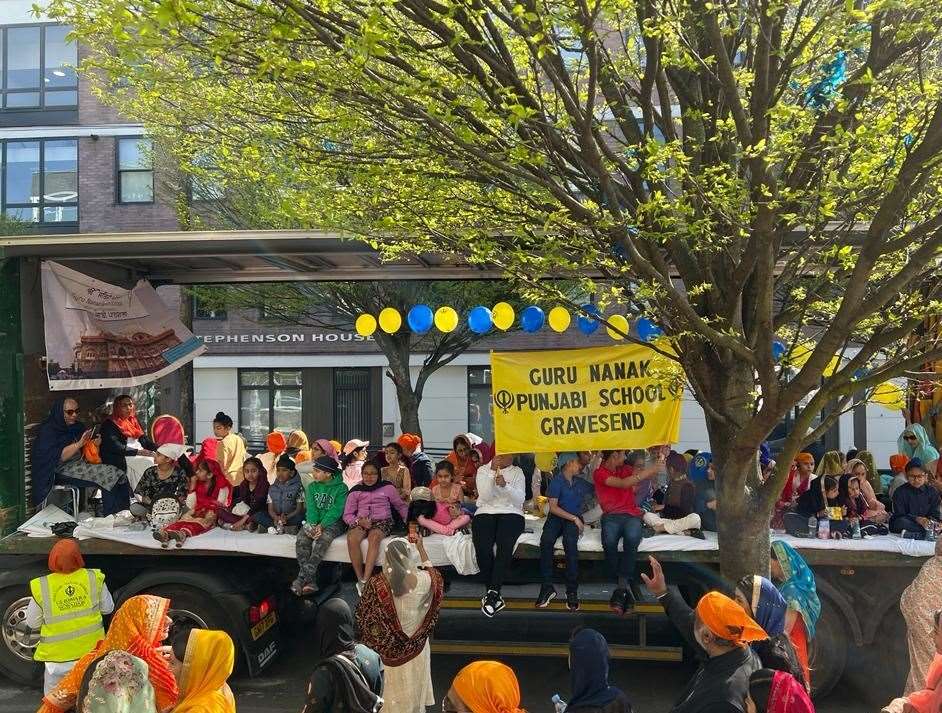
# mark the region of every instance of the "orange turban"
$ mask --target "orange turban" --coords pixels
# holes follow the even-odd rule
[[[521,707],[521,696],[518,682],[512,669],[502,663],[494,661],[476,661],[462,668],[453,681],[453,687],[463,703],[475,713],[525,713]]]
[[[84,567],[85,565],[78,543],[75,539],[69,538],[61,539],[51,548],[48,558],[48,568],[53,572],[61,574],[70,574]]]
[[[335,440],[330,440],[329,442],[334,448],[335,452],[339,454],[342,450],[342,445],[339,441]]]
[[[805,452],[801,452],[795,458],[796,462],[806,464],[813,466],[815,465],[815,461],[814,457],[811,453]]]
[[[276,455],[279,455],[285,451],[287,447],[287,442],[283,433],[276,431],[269,434],[266,438],[266,444],[268,451]]]
[[[905,471],[907,463],[909,462],[909,457],[903,454],[895,454],[890,456],[889,462],[892,473],[901,473]]]
[[[413,451],[422,444],[419,435],[408,433],[403,433],[398,439],[398,444],[405,449]]]
[[[768,634],[749,616],[741,605],[734,600],[719,592],[708,592],[701,598],[696,608],[696,614],[703,623],[713,634],[722,639],[741,645],[749,642],[769,639]]]

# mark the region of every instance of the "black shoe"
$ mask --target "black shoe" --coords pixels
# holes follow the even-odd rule
[[[487,617],[491,618],[505,607],[505,603],[500,593],[495,590],[488,590],[482,603],[481,610]]]
[[[705,535],[701,529],[691,529],[686,532],[687,535],[701,540],[706,540]]]
[[[580,603],[577,590],[567,590],[567,607],[570,612],[575,612],[579,611],[580,607]]]
[[[619,587],[614,590],[609,603],[610,608],[616,615],[621,616],[625,613],[627,594],[627,590],[623,588]]]
[[[557,595],[555,588],[549,584],[542,584],[539,595],[535,603],[535,608],[546,608]]]

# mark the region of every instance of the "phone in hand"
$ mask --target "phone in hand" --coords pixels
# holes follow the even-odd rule
[[[90,439],[94,439],[98,437],[100,434],[100,426],[101,425],[97,424],[92,427],[91,432]]]
[[[415,544],[418,539],[418,531],[416,522],[410,522],[408,528],[408,539],[410,543]]]

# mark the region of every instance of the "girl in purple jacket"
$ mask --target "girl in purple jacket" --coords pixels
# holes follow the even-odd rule
[[[372,574],[379,552],[380,544],[383,538],[390,535],[393,527],[392,509],[396,510],[405,522],[407,515],[407,506],[392,483],[380,479],[380,470],[374,462],[366,462],[362,468],[362,481],[351,489],[347,497],[343,517],[348,526],[347,541],[350,559],[357,579],[357,590],[360,594],[366,581]],[[365,562],[362,554],[361,543],[365,539],[369,542]]]

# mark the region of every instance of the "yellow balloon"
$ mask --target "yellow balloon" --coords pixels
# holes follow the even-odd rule
[[[629,325],[625,316],[621,315],[613,315],[605,319],[611,325],[607,327],[607,334],[614,340],[624,340],[625,335],[629,333]]]
[[[446,333],[452,332],[457,327],[459,320],[457,312],[451,307],[440,307],[436,312],[434,316],[434,322],[439,331]]]
[[[513,307],[509,304],[505,302],[500,302],[495,304],[492,313],[492,319],[493,323],[498,329],[505,330],[509,329],[513,325],[515,318],[515,313]]]
[[[840,357],[836,354],[828,363],[825,367],[823,371],[823,375],[828,377],[832,376],[838,369],[840,365]]]
[[[556,306],[550,310],[547,320],[552,330],[559,333],[565,332],[569,327],[571,323],[571,316],[568,310],[561,306]]]
[[[385,332],[391,334],[396,333],[400,328],[402,324],[402,318],[400,312],[394,308],[388,307],[382,310],[379,315],[379,327]]]
[[[370,314],[362,314],[357,319],[355,323],[356,332],[361,336],[367,337],[372,335],[376,331],[377,325],[376,319]]]
[[[784,361],[788,366],[799,369],[803,367],[810,358],[814,350],[814,343],[807,341],[795,345],[785,357]]]
[[[899,386],[892,382],[884,382],[875,388],[870,398],[871,402],[879,404],[890,411],[898,411],[906,408],[906,399],[905,394]]]

